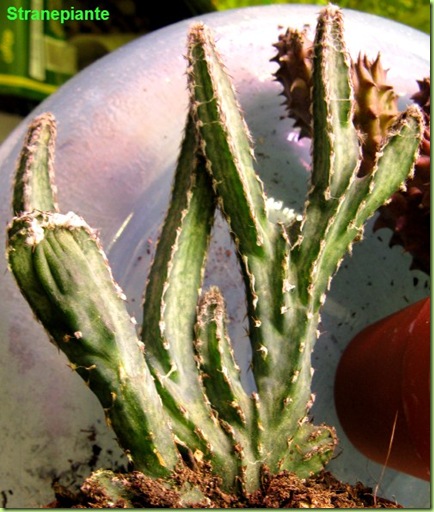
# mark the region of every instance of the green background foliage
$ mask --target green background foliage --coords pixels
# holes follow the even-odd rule
[[[341,7],[363,11],[386,17],[411,26],[428,33],[430,32],[430,3],[426,0],[334,0],[333,3]],[[328,0],[298,0],[294,1],[280,0],[214,0],[215,7],[220,10],[257,5],[265,5],[291,3],[296,3],[325,5],[329,3]]]

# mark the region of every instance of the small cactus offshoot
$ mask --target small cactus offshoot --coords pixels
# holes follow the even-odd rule
[[[252,141],[209,29],[200,23],[192,26],[188,34],[187,75],[190,105],[170,203],[145,290],[141,339],[126,309],[124,293],[114,281],[108,263],[95,232],[78,215],[58,213],[53,180],[55,123],[50,113],[40,116],[31,124],[17,169],[13,201],[14,217],[8,229],[7,260],[21,290],[55,345],[67,355],[71,366],[97,396],[114,431],[135,468],[149,477],[170,479],[176,469],[184,465],[191,470],[204,464],[221,479],[224,490],[244,494],[259,488],[264,472],[275,474],[285,469],[305,478],[320,471],[332,456],[337,442],[333,427],[312,424],[308,413],[313,402],[311,354],[318,335],[319,314],[333,275],[355,239],[361,239],[365,222],[412,174],[424,128],[421,110],[413,105],[386,127],[377,148],[371,155],[370,173],[360,173],[363,157],[363,125],[356,127],[357,97],[353,89],[353,67],[344,43],[342,13],[330,5],[320,13],[315,38],[308,52],[313,75],[301,85],[304,94],[312,85],[312,117],[302,121],[312,136],[312,175],[303,215],[285,223],[271,221],[263,186],[255,170]],[[224,297],[216,287],[201,291],[215,208],[220,209],[232,233],[245,283],[255,392],[244,389],[228,336]],[[110,473],[100,472],[94,475],[107,483],[112,494],[122,493],[122,485],[110,485]]]

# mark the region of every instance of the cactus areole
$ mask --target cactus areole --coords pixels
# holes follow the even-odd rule
[[[423,118],[417,106],[411,106],[394,120],[371,159],[370,171],[361,173],[364,135],[354,121],[356,106],[351,74],[351,62],[344,43],[342,13],[330,5],[319,14],[312,56],[312,174],[303,217],[275,223],[268,214],[263,186],[257,174],[251,138],[209,30],[202,24],[194,24],[188,34],[187,75],[190,105],[169,206],[144,293],[143,323],[139,334],[128,313],[123,292],[114,280],[96,232],[74,213],[60,213],[55,196],[54,172],[55,120],[48,112],[32,121],[17,168],[13,201],[14,217],[8,228],[7,257],[18,286],[55,345],[66,354],[72,367],[98,397],[110,425],[137,472],[175,487],[174,476],[182,467],[191,472],[207,470],[219,480],[222,491],[247,497],[259,489],[267,477],[285,471],[304,479],[321,472],[333,455],[337,440],[333,427],[313,424],[308,415],[313,401],[311,355],[319,331],[320,311],[333,275],[355,239],[361,239],[365,222],[412,174],[423,131]],[[224,299],[218,288],[201,289],[215,209],[221,210],[233,236],[245,284],[255,392],[243,388],[227,331]],[[114,500],[129,493],[109,472],[99,471],[93,476]],[[203,489],[194,494],[184,504],[205,499]]]

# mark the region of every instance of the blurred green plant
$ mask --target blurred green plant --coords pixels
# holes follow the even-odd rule
[[[386,0],[336,0],[332,2],[342,8],[347,8],[366,12],[389,18],[430,34],[430,3],[425,0]],[[222,10],[249,6],[262,5],[282,4],[289,3],[326,5],[330,2],[327,0],[297,0],[293,1],[289,0],[213,0],[218,10]]]

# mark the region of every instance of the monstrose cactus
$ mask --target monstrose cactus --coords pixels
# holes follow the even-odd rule
[[[185,465],[194,470],[205,465],[221,479],[223,490],[247,494],[259,488],[263,472],[291,471],[304,478],[320,471],[332,456],[337,440],[332,426],[314,426],[307,415],[313,402],[311,354],[319,332],[320,310],[333,275],[354,240],[361,240],[364,223],[412,174],[423,132],[423,118],[417,106],[410,106],[389,128],[373,158],[369,173],[360,173],[364,135],[353,122],[357,108],[353,90],[351,64],[344,42],[342,13],[332,5],[320,13],[312,53],[312,174],[304,214],[286,223],[273,222],[268,215],[263,186],[256,173],[251,138],[208,29],[200,23],[192,26],[188,36],[188,81],[190,105],[170,203],[146,286],[141,339],[128,313],[123,292],[115,282],[95,232],[75,213],[60,214],[56,202],[53,170],[55,123],[50,113],[34,119],[17,167],[13,201],[14,217],[8,228],[7,258],[18,285],[55,345],[67,355],[71,366],[98,397],[123,449],[136,469],[151,477],[169,480],[176,468]],[[201,289],[215,209],[220,209],[232,233],[245,283],[255,391],[249,392],[243,388],[226,327],[225,301],[217,287]]]

